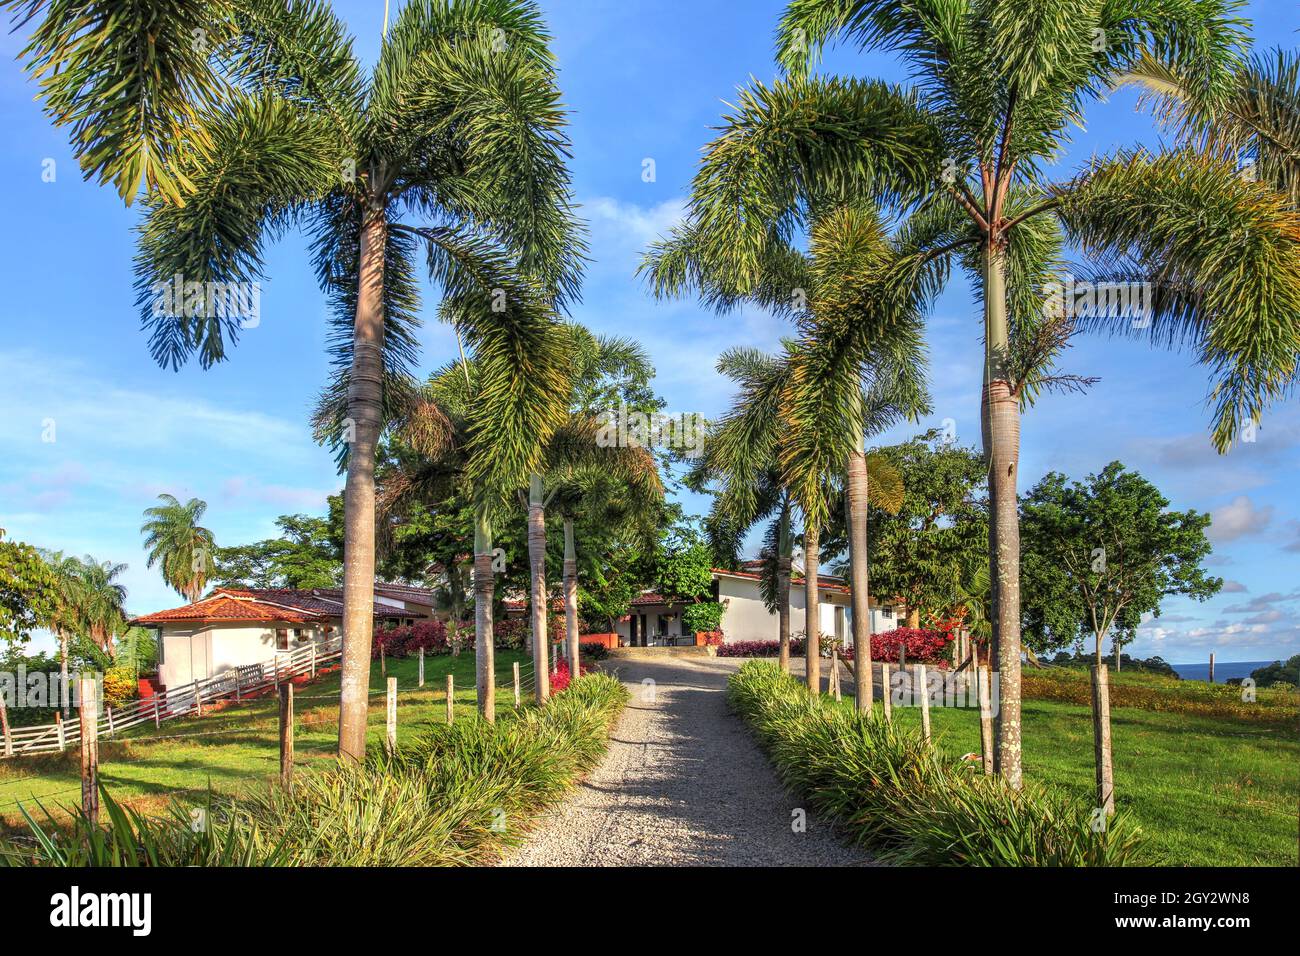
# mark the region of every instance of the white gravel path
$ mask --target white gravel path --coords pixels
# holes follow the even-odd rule
[[[545,815],[527,842],[503,861],[510,866],[673,866],[689,865],[818,866],[870,865],[869,856],[842,843],[827,825],[808,813],[806,832],[794,832],[791,823],[800,801],[786,793],[746,726],[727,708],[724,683],[738,662],[708,658],[667,658],[661,661],[620,660],[614,668],[633,695],[613,732],[607,757],[566,801]],[[654,695],[646,693],[643,681],[654,680]]]

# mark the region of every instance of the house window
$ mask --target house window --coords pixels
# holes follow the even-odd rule
[[[310,630],[305,628],[295,628],[293,631],[293,636],[296,642],[307,642],[310,638]]]
[[[287,650],[289,646],[288,633],[288,629],[284,628],[276,628],[276,650]]]

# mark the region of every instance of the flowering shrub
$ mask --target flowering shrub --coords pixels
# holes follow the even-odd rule
[[[571,681],[572,677],[567,659],[560,659],[557,664],[550,681],[551,691],[554,695],[567,689]],[[580,675],[584,675],[590,672],[590,668],[580,661],[579,665]]]
[[[898,663],[901,649],[905,650],[907,662],[945,664],[945,656],[949,653],[947,649],[953,637],[949,634],[934,630],[906,628],[897,628],[887,632],[872,635],[871,641],[872,657],[873,661]]]
[[[102,687],[103,695],[103,703],[108,706],[119,707],[137,697],[138,689],[137,683],[132,673],[126,668],[113,667],[104,672]]]
[[[379,659],[381,648],[386,657],[402,658],[415,655],[422,646],[427,653],[438,654],[449,653],[450,649],[445,624],[438,620],[416,622],[413,626],[401,626],[380,631],[376,634],[372,647],[372,659]]]
[[[494,622],[494,643],[497,648],[506,649],[519,649],[525,647],[530,634],[530,622],[524,618],[508,618]]]
[[[775,640],[762,641],[758,640],[752,640],[718,644],[716,654],[719,657],[779,657],[779,641]],[[790,656],[802,655],[806,652],[803,638],[791,638],[790,643]]]

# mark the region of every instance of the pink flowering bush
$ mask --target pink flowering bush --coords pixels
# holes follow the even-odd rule
[[[441,654],[450,652],[450,647],[444,622],[436,620],[418,622],[411,626],[403,626],[382,630],[376,633],[372,646],[372,659],[379,659],[381,648],[386,657],[403,658],[415,655],[420,648],[424,648],[426,654]]]

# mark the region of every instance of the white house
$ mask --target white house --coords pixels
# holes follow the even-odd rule
[[[306,646],[335,637],[342,631],[342,589],[250,589],[217,588],[206,598],[192,604],[135,618],[131,624],[156,630],[159,650],[159,685],[174,687],[215,676],[237,667],[268,662]],[[376,584],[374,603],[375,624],[401,625],[433,616],[433,596],[429,590],[403,585]]]
[[[768,611],[762,599],[759,574],[747,571],[716,569],[712,570],[714,598],[723,605],[722,630],[726,643],[756,640],[776,640],[778,636],[778,616]],[[654,592],[645,592],[632,600],[631,613],[617,624],[621,644],[633,646],[688,643],[694,636],[683,633],[681,617],[685,604],[670,602]],[[819,574],[819,610],[820,632],[835,636],[851,647],[851,593],[841,577]],[[801,574],[794,577],[791,588],[791,633],[804,630],[804,581]],[[872,634],[898,627],[898,608],[871,603]]]

